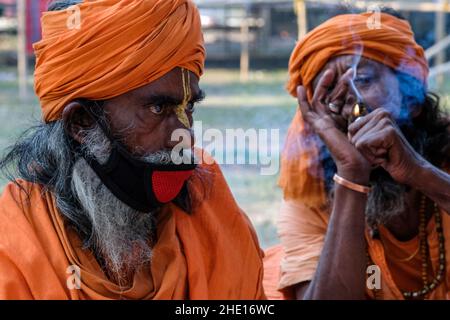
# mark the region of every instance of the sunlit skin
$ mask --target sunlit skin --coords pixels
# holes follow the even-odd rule
[[[356,85],[364,101],[373,111],[347,127],[347,120],[357,99],[348,81],[353,78],[352,62],[355,58],[349,55],[331,59],[314,81],[313,89],[314,93],[311,101],[307,101],[305,87],[299,86],[297,91],[299,106],[303,117],[326,144],[336,164],[338,173],[341,177],[362,185],[368,185],[370,173],[375,166],[382,166],[396,182],[411,186],[405,212],[385,226],[400,240],[407,240],[417,235],[418,229],[418,193],[423,193],[438,204],[445,212],[450,212],[450,176],[429,163],[411,147],[397,125],[395,119],[399,113],[402,99],[397,78],[390,68],[379,63],[362,58],[357,68]],[[365,299],[365,280],[366,252],[364,239],[366,195],[351,190],[336,184],[334,200],[324,245],[317,270],[313,280],[295,285],[297,299]],[[329,101],[341,107],[338,115],[332,114],[327,106]],[[411,118],[420,114],[420,106],[410,109]]]
[[[132,154],[140,155],[161,150],[170,150],[181,141],[171,139],[172,132],[178,129],[188,129],[180,121],[175,112],[177,106],[183,102],[184,96],[181,68],[175,68],[157,80],[141,87],[105,101],[104,107],[112,132],[121,138]],[[82,143],[82,139],[79,133],[81,129],[93,125],[92,120],[84,111],[79,102],[73,101],[66,106],[63,112],[63,119],[68,126],[71,134],[78,142]],[[195,109],[195,104],[203,99],[203,93],[199,87],[199,79],[195,74],[189,71],[191,92],[191,98],[186,107],[186,114],[192,127],[193,113]],[[193,136],[191,132],[191,145],[193,141]]]

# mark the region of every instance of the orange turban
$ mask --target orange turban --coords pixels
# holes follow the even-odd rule
[[[373,13],[365,13],[361,14],[350,14],[340,15],[328,20],[307,34],[296,46],[290,58],[289,67],[290,78],[287,87],[290,94],[296,97],[296,87],[301,84],[307,89],[308,93],[312,94],[312,82],[330,58],[341,55],[360,53],[363,57],[373,60],[410,75],[420,80],[425,84],[428,74],[428,67],[423,48],[415,42],[413,32],[408,22],[397,18],[389,14],[380,13],[380,29],[372,29],[368,28],[368,20]]]
[[[381,13],[380,28],[376,29],[369,28],[368,21],[372,13],[340,15],[328,20],[307,34],[296,46],[292,54],[289,64],[289,78],[287,89],[291,95],[296,96],[296,89],[298,85],[302,85],[306,88],[308,96],[311,100],[313,90],[312,85],[314,79],[320,72],[330,58],[342,55],[357,54],[390,67],[395,70],[408,74],[419,80],[426,86],[428,74],[428,66],[423,49],[415,42],[413,32],[408,22],[397,18],[389,14]],[[285,198],[294,198],[302,201],[307,205],[318,208],[325,204],[323,174],[318,157],[319,151],[313,137],[307,130],[299,112],[297,112],[290,127],[283,152],[279,184],[283,189]]]
[[[184,67],[199,76],[203,73],[205,54],[199,12],[191,0],[93,0],[84,2],[69,10],[45,12],[42,18],[42,40],[34,44],[36,56],[35,83],[35,91],[40,100],[45,122],[60,119],[64,106],[73,99],[82,98],[97,100],[109,99],[152,82],[176,67]],[[79,25],[74,25],[73,15],[79,14]]]

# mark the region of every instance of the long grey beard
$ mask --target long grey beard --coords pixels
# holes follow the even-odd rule
[[[155,213],[145,213],[134,210],[112,194],[84,159],[80,159],[74,164],[72,179],[72,188],[92,225],[92,236],[89,241],[91,249],[95,248],[96,254],[101,256],[109,273],[113,275],[119,283],[126,282],[125,275],[133,273],[140,267],[151,261],[152,253],[150,241],[155,222]]]
[[[384,225],[390,221],[393,218],[403,213],[406,207],[405,203],[406,201],[406,187],[396,182],[385,172],[381,173],[381,169],[376,174],[371,184],[372,189],[368,196],[368,199],[365,212],[367,224],[372,228],[376,227],[378,225]]]
[[[149,212],[145,213],[137,211],[121,201],[103,184],[101,180],[85,160],[81,158],[74,164],[71,182],[73,193],[78,199],[92,226],[92,235],[87,245],[96,255],[101,257],[108,272],[118,283],[127,283],[126,275],[132,274],[138,269],[151,261],[152,253],[150,240],[152,236],[152,232],[155,228],[155,212]],[[100,128],[98,126],[83,132],[83,148],[93,156],[102,164],[106,163],[111,153],[111,143]],[[142,156],[141,160],[151,163],[160,164],[170,163],[170,151],[159,151]]]

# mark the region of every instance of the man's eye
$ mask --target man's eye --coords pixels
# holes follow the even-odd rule
[[[358,75],[354,80],[355,84],[358,84],[363,85],[371,83],[373,81],[373,77],[372,76],[364,75]]]
[[[194,112],[195,108],[195,103],[193,102],[189,102],[186,107],[186,110],[189,112]]]
[[[154,113],[155,114],[159,115],[163,113],[164,111],[164,107],[160,105],[153,105],[149,107],[150,111]]]

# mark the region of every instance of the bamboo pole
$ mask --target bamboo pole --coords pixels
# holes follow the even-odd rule
[[[299,40],[304,37],[307,33],[307,18],[306,5],[305,0],[294,0],[294,9],[297,16],[298,36]]]
[[[247,82],[249,78],[249,22],[247,17],[246,17],[242,20],[241,27],[241,44],[240,67],[240,81],[243,82]]]
[[[25,101],[27,98],[27,64],[26,41],[26,0],[17,0],[17,19],[18,23],[17,38],[17,50],[18,72],[18,76],[19,94],[20,100]]]
[[[437,12],[436,15],[435,33],[436,43],[438,43],[444,39],[445,37],[446,15],[445,9],[448,5],[448,0],[441,0],[440,2],[442,6],[442,10]],[[438,66],[444,63],[446,59],[445,49],[440,51],[436,56],[435,65]],[[438,87],[442,85],[444,79],[442,73],[436,77]]]

